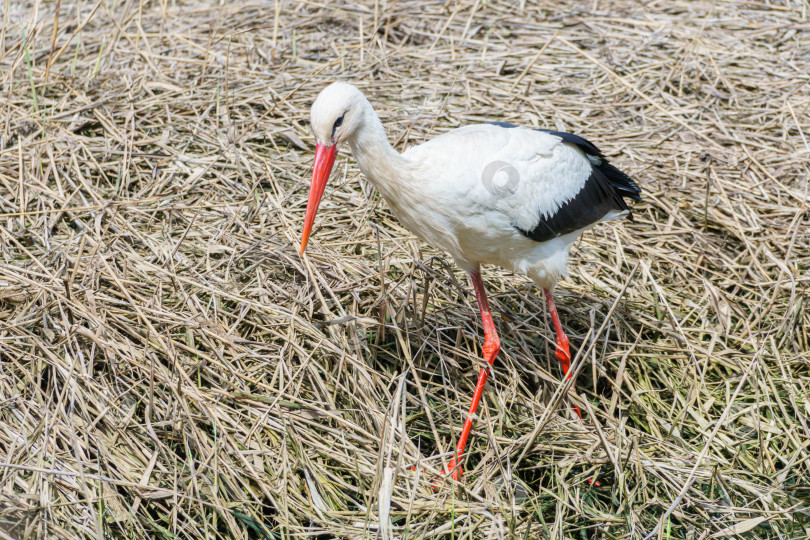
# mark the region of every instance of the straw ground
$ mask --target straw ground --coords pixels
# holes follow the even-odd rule
[[[0,537],[5,538],[483,538],[718,538],[803,538],[808,534],[810,427],[808,164],[810,154],[810,24],[807,1],[578,2],[426,1],[189,3],[171,1],[13,2],[0,2]],[[524,278],[485,268],[503,348],[475,427],[461,485],[427,489],[454,442],[474,384],[482,338],[473,297],[462,273],[398,225],[347,154],[340,155],[306,259],[296,254],[313,153],[307,110],[317,92],[335,78],[360,85],[376,106],[397,149],[460,125],[494,119],[584,134],[644,187],[634,223],[603,225],[584,235],[573,251],[572,275],[560,285],[558,304],[578,358],[577,393],[586,421],[575,420],[559,396],[559,376],[542,299]]]

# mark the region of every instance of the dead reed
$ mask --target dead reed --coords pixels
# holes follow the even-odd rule
[[[232,4],[158,1],[6,2],[0,9],[0,538],[494,538],[721,538],[803,538],[810,534],[810,314],[810,212],[810,22],[807,1],[513,2],[503,0],[320,2],[284,0]],[[558,304],[581,366],[577,387],[588,413],[583,424],[550,405],[560,382],[542,300],[524,278],[485,268],[503,349],[475,428],[462,485],[429,490],[430,472],[442,469],[468,405],[482,340],[473,298],[461,273],[398,224],[344,153],[326,194],[306,260],[296,254],[312,156],[307,110],[318,91],[335,78],[360,85],[382,116],[394,145],[401,149],[459,125],[493,119],[581,133],[595,142],[645,189],[634,223],[601,226],[585,235],[574,251],[571,276],[560,287]]]

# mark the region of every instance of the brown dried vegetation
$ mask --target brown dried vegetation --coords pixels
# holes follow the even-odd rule
[[[307,1],[196,3],[166,1],[6,2],[0,11],[0,538],[289,538],[293,537],[606,538],[807,537],[809,518],[810,413],[810,244],[808,203],[810,147],[810,6],[806,1],[516,2],[501,0],[347,2],[341,6]],[[335,78],[360,85],[383,118],[393,143],[400,149],[460,125],[494,119],[579,133],[594,141],[645,189],[633,223],[598,226],[575,246],[571,276],[559,288],[558,305],[577,354],[577,400],[587,413],[581,423],[555,404],[561,393],[543,301],[524,278],[484,269],[504,347],[475,426],[462,484],[427,488],[455,442],[474,384],[481,339],[475,302],[461,273],[396,223],[346,153],[339,157],[306,259],[296,254],[312,156],[307,110],[318,91]]]

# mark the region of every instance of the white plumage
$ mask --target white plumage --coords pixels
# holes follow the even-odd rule
[[[567,374],[570,361],[568,342],[560,325],[550,291],[565,272],[570,246],[582,232],[600,221],[615,219],[630,213],[622,197],[638,199],[639,187],[626,175],[608,163],[596,147],[585,139],[566,133],[527,129],[501,123],[474,125],[452,130],[400,154],[389,145],[381,122],[368,101],[353,85],[337,82],[322,91],[311,108],[311,122],[317,145],[312,184],[304,227],[302,253],[305,248],[323,190],[340,144],[348,142],[362,172],[378,189],[397,218],[420,239],[447,252],[471,275],[481,309],[486,337],[484,352],[488,364],[492,366],[500,345],[489,310],[479,272],[480,264],[495,264],[527,276],[545,290],[557,334],[557,356]],[[486,368],[481,374],[475,396],[450,469],[455,473],[488,372]]]
[[[452,130],[399,154],[388,143],[381,122],[365,97],[353,85],[337,82],[328,87],[317,97],[311,112],[313,130],[319,143],[331,146],[334,121],[342,115],[345,121],[335,132],[335,143],[348,142],[361,170],[380,192],[397,218],[413,233],[426,242],[449,253],[463,269],[470,271],[482,264],[495,264],[531,278],[539,287],[550,289],[565,272],[570,244],[592,223],[576,232],[563,235],[551,241],[538,243],[521,234],[518,229],[533,230],[543,216],[550,216],[580,191],[591,174],[593,163],[582,150],[549,133],[525,128],[506,128],[489,124],[473,125]],[[488,186],[484,175],[487,166],[495,162],[507,163],[517,175],[517,182],[508,183],[506,171],[499,175],[507,183],[499,188],[497,173]],[[608,213],[605,218],[614,219],[627,212]]]
[[[528,276],[541,288],[551,288],[565,271],[569,247],[584,229],[564,235],[547,242],[538,243],[521,234],[518,229],[530,231],[535,228],[543,216],[553,215],[563,203],[573,198],[583,188],[593,166],[583,152],[550,134],[523,128],[505,128],[494,125],[483,124],[454,129],[423,144],[407,150],[401,155],[412,163],[418,163],[418,176],[436,179],[416,186],[416,198],[423,208],[410,208],[412,218],[393,211],[403,223],[440,220],[449,234],[443,238],[433,240],[412,229],[418,235],[428,242],[449,252],[463,269],[470,270],[481,264],[494,264]],[[488,166],[493,163],[502,164],[501,172],[492,178]],[[372,180],[375,184],[398,180],[396,176]]]

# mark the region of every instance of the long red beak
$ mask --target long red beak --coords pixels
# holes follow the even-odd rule
[[[318,142],[316,149],[312,179],[305,216],[300,252],[301,256],[305,251],[322,195],[334,164],[337,152],[337,145],[333,144],[328,147]]]

